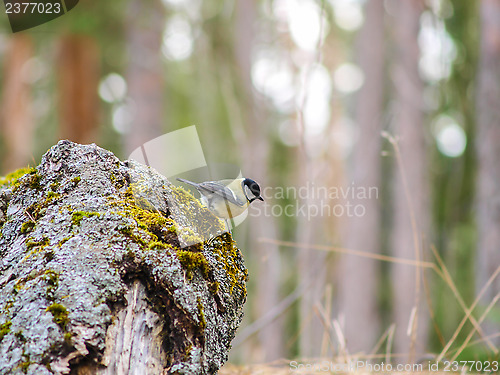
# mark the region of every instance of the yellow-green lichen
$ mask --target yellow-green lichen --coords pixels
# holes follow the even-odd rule
[[[141,234],[135,233],[133,229],[134,228],[132,228],[128,226],[123,226],[125,227],[120,227],[119,226],[118,231],[131,239],[136,243],[144,247],[148,247],[148,241],[141,237]],[[151,241],[151,243],[157,242],[155,241]]]
[[[21,227],[21,233],[23,233],[24,234],[29,232],[32,231],[35,226],[35,223],[32,221],[28,221],[24,223],[23,223]]]
[[[15,331],[14,335],[20,342],[25,343],[27,341],[24,335],[23,336],[23,332],[21,330],[16,332]]]
[[[71,332],[66,332],[63,337],[64,337],[64,341],[69,345],[73,344],[72,343],[72,339],[73,335]]]
[[[47,300],[52,301],[54,301],[55,297],[55,292],[58,287],[59,283],[59,274],[56,272],[51,270],[47,270],[42,277],[42,278],[47,284],[46,290],[47,296]]]
[[[23,357],[26,359],[17,366],[22,370],[23,373],[27,373],[29,366],[34,362],[31,362],[30,357],[28,354],[25,354],[24,349],[23,347],[23,352],[22,357]]]
[[[36,202],[29,206],[26,210],[27,214],[34,227],[34,222],[36,222],[40,217],[44,215],[49,205],[59,198],[60,198],[60,194],[52,191],[48,191],[47,195],[44,201],[40,203]],[[24,223],[27,225],[24,227],[25,231],[29,231],[29,224]],[[23,226],[20,231],[24,234],[23,230]]]
[[[136,221],[137,227],[131,226],[125,226],[117,229],[145,249],[155,249],[172,248],[176,250],[177,257],[186,273],[186,278],[191,281],[194,271],[198,269],[205,280],[209,281],[209,289],[211,293],[218,294],[220,286],[218,282],[212,281],[211,269],[209,264],[202,252],[203,241],[197,233],[206,234],[223,233],[224,229],[223,223],[212,215],[203,205],[188,192],[181,188],[170,186],[168,187],[179,205],[185,208],[183,213],[194,229],[179,227],[175,221],[165,217],[149,204],[143,204],[147,200],[135,184],[122,193],[119,199],[109,198],[109,205],[118,208],[117,213],[128,219],[132,218]],[[240,269],[241,255],[229,234],[222,234],[210,246],[215,253],[215,256],[222,265],[230,279],[229,292],[233,292],[234,287],[241,289],[242,293],[246,295],[246,288],[245,283],[248,277],[246,270]],[[183,249],[176,248],[177,236],[181,242],[194,244]],[[137,196],[142,196],[141,200]]]
[[[202,249],[202,245],[204,241],[203,241],[201,237],[196,234],[195,233],[191,228],[187,227],[184,227],[179,230],[176,231],[177,235],[178,236],[181,243],[185,244],[189,244],[200,250]]]
[[[76,211],[72,213],[72,225],[75,226],[79,226],[84,217],[100,217],[101,215],[100,213],[96,212],[95,212]]]
[[[32,189],[38,190],[42,188],[41,187],[40,183],[41,177],[36,171],[37,170],[34,170],[28,173],[29,177],[27,181],[28,182],[28,186]]]
[[[127,236],[146,249],[156,249],[172,247],[171,242],[173,242],[174,236],[170,238],[166,238],[167,234],[171,233],[170,228],[174,226],[175,222],[170,219],[165,217],[157,211],[148,209],[145,205],[139,204],[133,192],[133,188],[129,187],[126,192],[121,195],[120,199],[110,199],[109,205],[117,208],[117,213],[122,216],[128,218],[134,218],[138,229],[128,226],[117,229],[123,234]]]
[[[14,301],[11,299],[9,299],[6,303],[3,309],[3,312],[6,316],[9,311],[14,305]]]
[[[168,246],[170,245],[163,242],[157,241],[153,241],[148,243],[148,247],[150,250],[157,249],[161,249],[172,248],[172,246]]]
[[[53,321],[58,325],[59,325],[62,330],[65,331],[66,329],[67,324],[69,323],[68,312],[65,306],[61,304],[55,303],[52,304],[46,308],[46,311],[51,313],[53,316]]]
[[[77,177],[73,177],[71,180],[71,182],[75,184],[75,185],[79,183],[81,181],[81,177],[79,176],[75,176]]]
[[[6,322],[0,325],[0,343],[6,334],[7,335],[11,331],[11,327],[12,323],[9,321]]]
[[[188,280],[192,279],[194,270],[199,269],[205,280],[209,278],[210,267],[205,257],[202,252],[197,252],[186,250],[178,250],[176,253],[179,260],[183,268],[186,272],[186,276]]]
[[[36,170],[32,167],[25,167],[17,170],[4,176],[0,177],[0,185],[8,185],[6,184],[13,186],[17,185],[19,179],[25,175],[28,174],[32,173],[36,174]]]
[[[58,247],[62,247],[63,244],[68,241],[71,237],[66,237],[62,239],[58,242]]]
[[[53,191],[49,191],[47,194],[47,198],[46,200],[47,204],[49,204],[54,200],[59,198],[60,196],[60,194]]]
[[[230,234],[226,233],[212,242],[212,248],[218,261],[222,263],[226,274],[230,279],[231,283],[230,288],[230,292],[232,295],[234,287],[238,287],[245,296],[246,294],[246,282],[248,279],[248,272],[245,268],[243,270],[238,267],[239,259],[241,256]]]
[[[206,238],[208,238],[224,231],[224,225],[222,221],[214,216],[206,207],[201,204],[199,200],[194,197],[190,192],[181,187],[177,187],[173,185],[169,186],[169,187],[174,199],[180,206],[184,207],[183,214],[185,215],[191,226],[195,228],[197,233]]]
[[[43,237],[42,240],[38,241],[36,241],[30,240],[26,242],[26,246],[28,251],[30,251],[35,248],[40,247],[44,247],[48,245],[49,245],[50,241],[49,238],[45,237]]]
[[[186,350],[185,350],[183,358],[184,362],[187,362],[189,360],[191,353],[191,351],[193,346],[194,345],[190,344],[186,347]]]
[[[13,292],[14,294],[18,294],[20,290],[24,287],[25,282],[23,281],[17,280],[14,284],[13,288]]]
[[[116,188],[120,189],[124,187],[125,186],[127,182],[125,178],[121,175],[120,174],[118,178],[113,171],[110,175],[110,180]]]
[[[197,299],[198,316],[200,323],[200,327],[203,329],[207,328],[206,327],[206,322],[205,315],[203,310],[203,306],[200,298]]]
[[[209,291],[214,295],[218,293],[220,284],[216,281],[209,283]]]
[[[58,188],[60,185],[61,184],[57,181],[56,181],[52,183],[51,182],[50,187],[51,191],[55,192]]]

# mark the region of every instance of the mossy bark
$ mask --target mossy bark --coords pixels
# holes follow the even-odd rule
[[[241,320],[247,274],[240,252],[219,221],[186,192],[177,188],[151,168],[132,161],[121,162],[113,154],[94,145],[80,145],[62,140],[44,155],[39,166],[0,180],[0,374],[214,374],[227,359],[230,343]],[[209,243],[203,241],[208,237],[213,237]]]

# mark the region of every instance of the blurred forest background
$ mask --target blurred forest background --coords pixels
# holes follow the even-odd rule
[[[395,361],[415,361],[426,352],[450,359],[498,359],[500,343],[500,81],[500,0],[134,0],[82,1],[66,15],[33,29],[12,35],[6,15],[0,16],[0,95],[1,169],[2,175],[27,164],[36,165],[44,152],[63,137],[81,143],[95,142],[123,159],[141,144],[168,132],[196,124],[208,164],[225,162],[240,166],[244,175],[257,180],[265,190],[265,203],[251,205],[249,218],[233,233],[244,255],[250,275],[245,315],[229,356],[232,363],[253,363],[285,358],[325,357],[339,354],[388,355]]]

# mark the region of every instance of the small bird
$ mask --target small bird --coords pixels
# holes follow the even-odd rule
[[[254,200],[259,200],[264,201],[260,194],[261,193],[259,184],[253,180],[248,178],[231,179],[215,181],[210,181],[198,183],[179,178],[177,180],[193,186],[200,192],[202,203],[216,216],[225,220],[233,218],[243,213]]]

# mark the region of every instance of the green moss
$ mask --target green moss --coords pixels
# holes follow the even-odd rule
[[[61,240],[59,240],[59,243],[58,241],[57,246],[61,247],[63,245],[70,240],[71,237],[65,237]]]
[[[36,170],[32,167],[25,167],[17,170],[0,178],[0,185],[9,185],[14,186],[18,184],[18,180],[22,177],[27,174],[34,173],[36,174]]]
[[[30,240],[26,242],[26,246],[28,251],[30,251],[34,249],[35,248],[40,247],[42,248],[48,246],[50,242],[49,238],[45,237],[43,237],[42,240],[38,241],[34,241]]]
[[[4,336],[8,334],[11,330],[10,328],[12,324],[10,321],[8,321],[0,325],[0,342],[3,340]]]
[[[224,233],[212,242],[212,249],[215,253],[217,258],[223,265],[226,275],[231,279],[230,292],[232,294],[235,286],[240,289],[245,296],[246,294],[246,282],[248,279],[248,272],[246,269],[240,270],[241,256],[237,247],[229,233]]]
[[[212,282],[211,282],[209,286],[209,290],[213,295],[217,294],[219,290],[219,286],[220,286],[218,282],[216,281]]]
[[[25,356],[27,355],[24,356],[28,359],[25,361],[20,363],[19,366],[20,370],[26,374],[28,373],[28,367],[34,362],[31,362],[29,356]]]
[[[37,174],[36,169],[34,172],[30,172],[29,174],[28,185],[31,189],[37,190],[41,189],[40,180],[41,180],[41,176]]]
[[[51,313],[53,316],[53,320],[56,324],[60,326],[63,331],[67,330],[66,329],[67,324],[69,323],[68,314],[66,307],[61,304],[55,303],[52,304],[46,308],[46,311]]]
[[[4,309],[3,313],[6,314],[8,313],[10,309],[14,306],[14,301],[12,300],[8,300],[5,305],[4,308]]]
[[[144,199],[139,203],[133,192],[133,188],[129,187],[126,192],[122,193],[120,199],[110,199],[109,205],[118,209],[116,213],[128,219],[132,217],[135,221],[138,229],[128,226],[117,229],[123,234],[130,238],[145,249],[163,249],[171,247],[175,237],[170,230],[176,223],[172,220],[165,217],[150,205],[144,205],[141,203]]]
[[[59,283],[59,274],[56,272],[51,270],[47,270],[42,277],[42,278],[46,283],[47,285],[46,290],[47,296],[47,300],[52,301],[54,301],[55,297],[55,292],[58,287]]]
[[[148,243],[148,247],[150,250],[155,249],[165,249],[170,247],[172,247],[167,244],[163,242],[157,241],[153,241]]]
[[[192,346],[193,348],[192,344],[189,344],[186,348],[185,352],[184,353],[183,359],[186,363],[189,359],[191,354]]]
[[[29,232],[32,231],[35,226],[35,223],[32,221],[28,221],[24,223],[23,223],[21,227],[21,233],[23,233],[24,234]]]
[[[73,334],[70,332],[66,332],[63,337],[64,337],[64,341],[68,344],[71,345],[72,343],[72,338]]]
[[[54,193],[57,190],[60,185],[61,184],[57,181],[54,181],[56,182],[50,184],[50,188]]]
[[[27,341],[25,337],[24,336],[22,331],[18,331],[14,333],[14,335],[20,342],[25,343]]]
[[[205,315],[203,310],[203,306],[199,297],[197,300],[198,313],[198,317],[200,322],[200,327],[203,329],[207,328],[206,327],[206,322]]]
[[[32,221],[36,222],[39,218],[45,214],[47,207],[60,197],[61,195],[52,191],[49,191],[46,196],[44,201],[40,203],[36,202],[29,206],[26,211],[31,220]],[[21,232],[23,229],[21,227]]]
[[[96,212],[95,212],[76,211],[72,213],[72,225],[75,226],[79,226],[81,222],[84,217],[91,217],[95,216],[96,217],[100,217],[101,215],[100,213]]]
[[[193,276],[193,272],[196,268],[200,270],[205,280],[209,278],[210,267],[205,257],[202,252],[197,252],[186,250],[177,250],[177,256],[183,268],[186,272],[186,276],[190,281]]]
[[[62,247],[63,244],[68,241],[71,237],[66,237],[62,239],[58,242],[58,246],[61,247]]]
[[[24,257],[23,262],[30,258],[33,254],[36,254],[41,252],[45,247],[49,246],[50,242],[49,238],[48,238],[44,236],[42,240],[38,241],[28,240],[26,243],[28,254]]]
[[[49,202],[49,204],[54,200],[59,198],[61,196],[60,194],[53,191],[49,191],[47,194],[47,199]]]
[[[117,230],[121,233],[133,240],[136,243],[144,247],[148,247],[148,243],[149,242],[144,239],[138,234],[134,233],[133,229],[131,227],[125,226],[123,227],[119,227]],[[157,241],[152,241],[155,242]]]
[[[196,248],[201,251],[203,242],[204,242],[202,238],[196,234],[194,233],[192,229],[188,227],[183,227],[180,231],[176,231],[180,241],[185,244],[191,244]]]
[[[224,231],[224,225],[222,221],[214,216],[206,207],[201,204],[199,200],[194,197],[190,192],[181,187],[172,186],[170,186],[173,196],[180,206],[184,207],[183,213],[186,217],[191,225],[204,237],[207,238]]]
[[[79,176],[75,176],[77,177],[73,177],[71,180],[71,182],[75,184],[75,185],[79,183],[81,181],[81,177]]]
[[[24,282],[17,280],[14,284],[13,288],[13,292],[16,296],[23,287],[24,285]]]
[[[144,250],[174,248],[178,237],[188,243],[196,244],[184,249],[176,249],[177,256],[186,274],[188,280],[192,279],[194,271],[198,269],[205,280],[209,282],[210,293],[217,294],[220,287],[219,283],[211,280],[211,268],[202,252],[202,239],[190,228],[179,229],[178,225],[171,219],[165,217],[150,205],[143,203],[144,198],[138,200],[137,196],[147,194],[137,190],[140,184],[135,184],[122,193],[119,199],[113,198],[108,199],[108,205],[116,207],[119,214],[128,219],[133,218],[137,226],[125,226],[118,228],[119,232],[125,235],[141,246]],[[233,293],[235,286],[246,296],[246,283],[248,276],[246,269],[242,270],[241,255],[229,234],[224,233],[211,242],[210,246],[218,259],[222,264],[231,281],[229,293]],[[169,186],[179,204],[185,207],[184,212],[187,218],[194,227],[197,233],[220,233],[224,231],[224,224],[216,218],[189,193],[183,189]]]
[[[21,369],[23,373],[27,373],[29,367],[33,362],[30,361],[30,356],[23,353],[23,356],[27,359],[19,364],[18,367]]]

